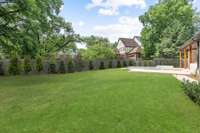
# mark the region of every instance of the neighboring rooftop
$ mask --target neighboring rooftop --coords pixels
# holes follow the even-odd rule
[[[139,36],[134,36],[133,39],[141,46],[142,46],[141,41],[141,37]]]
[[[127,38],[119,38],[119,40],[121,40],[126,47],[138,47],[139,46],[137,42],[133,39]]]
[[[134,38],[135,38],[139,41],[141,41],[141,37],[139,36],[134,36]]]

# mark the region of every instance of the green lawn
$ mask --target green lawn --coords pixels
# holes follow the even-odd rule
[[[184,93],[178,81],[173,77],[168,75],[137,73],[128,73],[127,71],[115,70],[96,71],[62,75],[21,76],[11,77],[0,77],[0,133],[200,133],[200,107],[192,102]]]

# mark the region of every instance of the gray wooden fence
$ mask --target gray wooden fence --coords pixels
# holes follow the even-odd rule
[[[120,62],[121,66],[122,67],[131,66],[129,65],[136,66],[148,66],[167,65],[171,65],[175,67],[179,67],[179,63],[178,59],[172,59],[156,58],[158,59],[150,60],[140,60],[136,61],[132,60],[98,60],[92,61],[93,66],[94,70],[100,69],[99,68],[102,61],[105,68],[105,69],[110,68],[111,68],[110,63],[111,61],[112,63],[112,68],[117,68],[118,66],[118,62]],[[89,70],[89,61],[81,61],[81,64],[79,61],[75,60],[73,60],[74,67],[74,71],[85,71]],[[9,59],[3,59],[5,60],[0,60],[0,75],[9,75],[9,69],[10,63]],[[49,73],[49,69],[50,61],[46,59],[45,58],[42,62],[43,66],[43,70],[39,73],[45,74],[47,74]],[[68,65],[67,67],[68,62],[67,59],[57,59],[55,60],[56,72],[59,72],[59,67],[61,60],[64,61],[66,73],[68,70]],[[36,62],[35,60],[31,60],[31,72],[28,74],[38,74],[37,70],[36,69]],[[24,60],[22,58],[19,62],[19,63],[21,67],[21,74],[24,74],[23,65]]]

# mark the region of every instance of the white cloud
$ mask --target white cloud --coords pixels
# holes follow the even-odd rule
[[[90,2],[86,7],[86,9],[90,10],[91,9],[96,7],[100,7],[99,13],[103,15],[115,15],[119,14],[119,8],[123,6],[130,6],[128,7],[134,6],[138,6],[142,8],[146,7],[146,5],[145,0],[91,0],[91,4]]]
[[[197,11],[199,11],[200,13],[200,1],[198,0],[194,0],[193,3],[193,7],[197,9]]]
[[[79,27],[81,27],[85,25],[86,24],[82,21],[81,20],[78,24]]]
[[[135,35],[140,35],[140,33],[142,29],[143,26],[142,25],[139,21],[137,17],[134,18],[134,17],[123,16],[119,18],[118,23],[107,25],[99,25],[95,26],[93,30],[94,30],[94,34],[100,36],[107,37],[113,42],[117,41],[119,37],[127,37],[131,38]]]
[[[100,9],[99,10],[99,14],[106,16],[110,16],[117,15],[120,13],[116,11],[111,9],[106,9],[102,8]]]

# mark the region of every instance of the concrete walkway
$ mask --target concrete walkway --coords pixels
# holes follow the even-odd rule
[[[171,74],[178,80],[182,82],[187,80],[191,82],[198,82],[197,80],[193,79],[190,77],[188,76],[191,75],[190,71],[187,69],[179,68],[175,68],[171,66],[158,66],[156,67],[128,67],[128,71],[131,72],[138,72],[153,73]]]
[[[128,67],[128,71],[131,72],[139,72],[152,73],[156,73],[171,74],[186,75],[190,75],[190,71],[186,69],[178,68],[174,68],[170,66],[158,66],[156,67]]]

